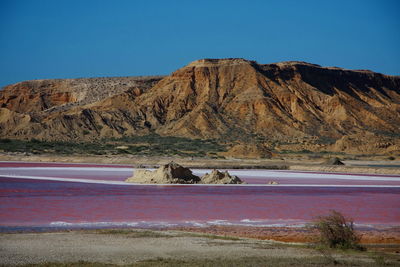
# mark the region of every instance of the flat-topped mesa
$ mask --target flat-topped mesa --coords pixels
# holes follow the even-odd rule
[[[228,66],[244,64],[249,64],[256,63],[256,61],[252,61],[241,58],[227,58],[223,59],[202,59],[194,61],[187,65],[187,67],[204,67],[223,66]]]
[[[281,67],[290,66],[302,65],[304,66],[317,67],[321,68],[323,67],[317,64],[310,63],[302,61],[281,61],[283,62],[279,62],[267,64],[262,64],[265,65],[276,65]]]
[[[226,58],[218,59],[206,58],[191,62],[185,67],[214,67],[223,66],[246,65],[250,65],[267,66],[265,67],[272,66],[278,66],[279,68],[283,68],[301,66],[318,68],[327,69],[333,69],[344,70],[346,69],[335,67],[322,67],[321,65],[310,63],[303,61],[285,61],[273,63],[265,64],[261,64],[256,61],[243,59],[244,58]],[[365,70],[358,70],[364,72],[368,72]]]
[[[317,69],[326,73],[328,73],[328,71],[331,71],[346,72],[350,74],[358,74],[372,76],[376,76],[397,77],[397,76],[386,75],[380,73],[376,73],[370,70],[366,69],[349,69],[333,66],[327,66],[327,67],[316,64],[306,62],[302,61],[283,61],[281,62],[272,63],[266,64],[259,64],[259,65],[267,68],[269,67],[273,67],[275,66],[281,68],[279,69],[293,68],[297,69],[301,68],[306,69],[313,69],[313,70]]]
[[[192,138],[225,140],[230,144],[247,144],[243,146],[232,147],[224,156],[231,157],[271,157],[271,150],[282,151],[330,151],[360,153],[398,153],[400,145],[400,139],[397,134],[400,130],[400,76],[391,76],[360,70],[355,71],[332,67],[326,67],[299,61],[292,61],[268,64],[262,64],[239,58],[222,59],[203,59],[195,61],[163,78],[102,78],[39,82],[9,86],[0,92],[0,108],[4,118],[0,118],[0,135],[4,138],[16,138],[50,140],[72,140],[81,141],[144,135],[154,132],[162,136],[178,136]],[[253,147],[246,145],[254,143]],[[263,147],[257,147],[259,142]]]

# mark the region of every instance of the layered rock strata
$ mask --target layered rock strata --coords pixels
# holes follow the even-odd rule
[[[353,153],[400,153],[400,77],[386,75],[365,70],[350,70],[334,67],[322,67],[318,65],[297,61],[263,64],[242,59],[203,59],[191,63],[166,77],[124,78],[98,78],[92,79],[28,81],[5,87],[0,93],[0,112],[4,118],[0,118],[0,137],[53,140],[93,140],[106,137],[118,137],[154,133],[193,138],[214,138],[233,143],[258,143],[278,151],[341,151]]]

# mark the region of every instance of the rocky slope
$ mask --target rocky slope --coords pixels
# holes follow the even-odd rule
[[[126,78],[125,85],[110,82],[102,86],[98,93],[93,93],[93,86],[72,86],[78,80],[54,80],[25,82],[9,86],[0,92],[0,133],[2,137],[51,139],[96,139],[100,137],[117,137],[155,132],[162,135],[174,135],[195,138],[219,138],[227,142],[255,143],[278,150],[304,150],[317,151],[326,150],[369,153],[398,153],[400,149],[400,77],[385,75],[364,70],[347,70],[334,67],[327,68],[303,62],[284,62],[272,64],[262,64],[242,59],[206,59],[193,62],[164,78],[156,77],[144,79]]]
[[[231,147],[225,152],[220,152],[219,154],[227,158],[231,157],[234,158],[250,159],[263,158],[270,158],[273,156],[271,152],[271,148],[268,145],[264,144],[255,143],[253,144],[249,144],[245,143],[247,144],[236,144]]]
[[[107,107],[130,101],[145,92],[164,77],[160,76],[144,76],[142,77],[121,77],[41,80],[22,82],[4,87],[0,94],[0,133],[1,137],[34,138],[48,140],[88,139],[87,132],[93,131],[90,136],[97,135],[103,137],[109,136],[108,131],[100,133],[99,129],[105,123],[94,124],[90,117],[91,110],[86,108],[92,105]]]
[[[146,77],[122,77],[100,78],[61,79],[26,81],[4,87],[0,94],[0,107],[23,113],[42,112],[46,112],[65,109],[72,106],[79,106],[99,101],[124,92],[139,95],[151,87],[163,77],[161,76],[150,76]]]

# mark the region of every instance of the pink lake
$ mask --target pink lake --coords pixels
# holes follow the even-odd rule
[[[337,174],[260,170],[230,170],[248,183],[254,183],[259,185],[220,186],[176,185],[136,185],[123,183],[125,178],[132,175],[133,169],[127,166],[67,164],[19,163],[2,162],[0,166],[0,228],[17,227],[57,227],[61,228],[84,227],[115,227],[122,226],[145,227],[158,227],[180,225],[206,226],[210,225],[301,226],[310,221],[316,216],[335,209],[354,219],[355,223],[360,226],[381,227],[396,226],[400,225],[400,176]],[[279,181],[279,186],[266,186],[267,181]],[[210,170],[194,170],[198,175]]]

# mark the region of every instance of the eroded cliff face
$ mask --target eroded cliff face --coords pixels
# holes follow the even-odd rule
[[[43,111],[52,107],[78,101],[79,96],[79,92],[74,90],[73,89],[68,81],[64,80],[39,80],[37,81],[27,81],[11,85],[5,87],[3,91],[0,91],[0,107],[23,113]]]
[[[151,88],[164,77],[160,76],[149,76],[147,77],[127,77],[70,79],[38,80],[23,82],[7,86],[0,92],[0,107],[5,110],[1,113],[3,117],[0,121],[0,135],[4,137],[13,137],[29,139],[34,138],[46,140],[83,140],[114,136],[118,137],[123,134],[123,127],[126,123],[125,111],[114,113],[113,109],[128,103]],[[25,116],[23,122],[18,118]]]
[[[26,81],[6,86],[0,92],[0,107],[5,108],[21,113],[29,113],[48,112],[68,109],[72,106],[80,106],[99,101],[126,92],[130,92],[137,95],[142,93],[151,87],[163,77],[161,76],[151,76],[147,77],[127,77],[95,78],[66,79],[38,80]]]
[[[395,132],[400,122],[399,78],[363,71],[350,71],[332,68],[323,68],[315,65],[299,62],[291,62],[263,65],[259,65],[254,62],[238,59],[226,60],[201,60],[192,63],[160,81],[149,93],[139,99],[143,107],[139,110],[148,117],[150,124],[159,132],[165,134],[177,133],[183,135],[197,137],[219,137],[233,130],[250,133],[277,137],[284,136],[299,136],[312,135],[339,138],[344,134],[362,132],[370,128],[384,131]]]
[[[11,112],[10,118],[19,118],[12,122],[0,120],[0,132],[2,136],[25,138],[56,139],[95,139],[101,137],[116,137],[149,133],[153,131],[162,135],[184,136],[194,138],[220,138],[224,140],[257,143],[283,150],[292,149],[351,151],[365,150],[372,145],[382,152],[399,150],[400,114],[400,77],[384,75],[362,70],[356,71],[337,68],[326,68],[303,62],[284,62],[264,65],[242,59],[203,59],[191,63],[168,76],[134,81],[134,86],[126,81],[124,86],[104,82],[97,99],[93,89],[99,84],[101,79],[89,86],[80,86],[78,90],[68,82],[56,80],[41,81],[33,86],[26,86],[22,83],[6,87],[0,94],[0,105]],[[376,145],[376,140],[381,140],[385,145]]]

